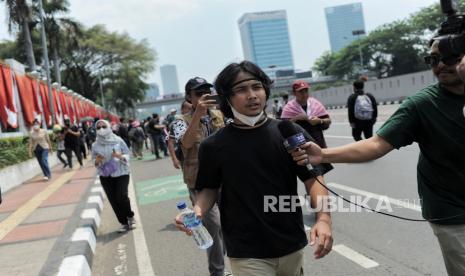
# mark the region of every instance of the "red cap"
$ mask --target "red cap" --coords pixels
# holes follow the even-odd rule
[[[301,90],[304,89],[308,89],[310,87],[308,83],[306,81],[300,80],[298,80],[294,82],[292,86],[292,90],[296,92]]]

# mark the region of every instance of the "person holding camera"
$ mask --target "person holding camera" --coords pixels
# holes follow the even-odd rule
[[[129,154],[129,150],[125,141],[121,138],[112,132],[111,126],[109,122],[105,120],[99,120],[96,124],[97,137],[92,147],[92,158],[97,169],[101,184],[119,222],[122,225],[118,232],[123,233],[133,229],[135,226],[134,213],[131,208],[130,200],[128,194],[128,188],[130,176],[129,162],[130,158]]]
[[[193,77],[185,85],[185,99],[192,104],[192,108],[191,112],[179,116],[172,124],[172,134],[176,142],[180,142],[184,160],[181,164],[184,181],[187,184],[191,201],[194,206],[197,198],[195,187],[198,169],[198,153],[201,142],[219,130],[224,127],[224,119],[223,115],[220,111],[213,109],[216,105],[216,101],[211,98],[211,89],[213,85],[207,82],[204,78],[198,77]],[[207,251],[210,275],[215,276],[224,275],[224,250],[220,222],[220,215],[216,202],[213,207],[203,216],[202,221],[212,237],[214,242],[212,246]]]
[[[438,83],[428,86],[404,101],[400,107],[371,138],[339,147],[334,148],[322,149],[315,143],[308,143],[302,147],[307,151],[293,153],[295,159],[301,163],[308,162],[316,165],[322,162],[341,163],[354,163],[365,162],[377,159],[385,155],[394,149],[398,149],[416,142],[419,146],[420,152],[417,168],[417,178],[419,195],[422,202],[422,215],[428,221],[439,243],[445,263],[446,268],[449,275],[465,275],[465,118],[463,112],[463,108],[465,104],[464,82],[459,78],[456,69],[460,59],[456,58],[444,58],[439,54],[438,40],[433,39],[431,43],[431,53],[425,58],[425,62],[430,65],[434,74],[438,78]]]

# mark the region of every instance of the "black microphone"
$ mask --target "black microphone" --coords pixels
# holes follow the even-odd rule
[[[292,151],[299,147],[307,142],[303,133],[298,131],[294,124],[290,121],[286,120],[282,120],[282,121],[278,123],[278,128],[282,136],[285,140],[283,144],[288,151]],[[306,164],[307,169],[312,170],[312,167],[310,163]]]

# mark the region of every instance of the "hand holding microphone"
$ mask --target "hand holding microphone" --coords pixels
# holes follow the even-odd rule
[[[284,144],[286,148],[298,165],[305,166],[310,170],[312,169],[311,165],[317,165],[321,163],[322,159],[322,151],[320,147],[315,143],[311,142],[307,142],[303,133],[298,131],[292,122],[283,120],[278,125],[279,130],[281,134],[285,140]]]

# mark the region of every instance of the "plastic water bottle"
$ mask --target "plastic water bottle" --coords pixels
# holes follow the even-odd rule
[[[187,206],[185,202],[182,201],[177,204],[177,208],[181,211],[183,224],[192,231],[192,235],[197,245],[201,249],[207,249],[213,244],[213,240],[207,229],[203,226],[201,220],[197,218],[194,212],[189,208]]]

